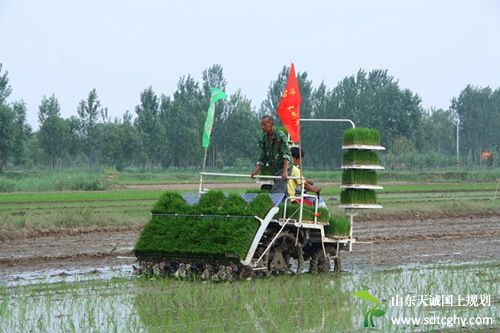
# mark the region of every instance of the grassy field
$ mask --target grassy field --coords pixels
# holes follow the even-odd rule
[[[52,171],[45,170],[29,171],[6,171],[0,175],[0,192],[35,192],[58,191],[94,191],[114,189],[127,185],[180,184],[195,183],[199,182],[199,170],[187,170],[177,171],[165,170],[143,171],[139,170],[120,172],[105,169],[93,171],[85,170],[74,170]],[[500,168],[492,169],[480,168],[474,169],[451,168],[445,169],[402,171],[387,170],[378,172],[379,182],[466,182],[470,183],[483,182],[497,182],[500,178]],[[334,169],[330,171],[317,171],[305,168],[305,174],[307,178],[311,178],[318,182],[340,182],[342,177],[342,170]],[[217,183],[228,182],[245,182],[252,183],[251,179],[227,177],[208,177],[208,181]],[[237,170],[229,169],[222,172],[229,173],[250,174],[250,170]],[[221,172],[220,170],[206,170],[214,172]]]
[[[0,194],[0,237],[7,237],[11,234],[19,234],[33,232],[37,230],[65,228],[124,226],[142,226],[148,221],[150,209],[164,191],[160,190],[132,190],[119,189],[110,191],[50,192],[4,193]],[[369,215],[378,216],[433,214],[455,216],[459,214],[471,215],[478,214],[500,214],[500,192],[495,200],[493,200],[497,183],[480,182],[482,183],[446,183],[402,184],[386,185],[384,190],[377,191],[378,202],[383,205],[384,209],[365,213]],[[338,208],[340,188],[336,185],[323,188],[322,194],[326,199],[331,211],[338,215],[343,212]],[[229,189],[224,192],[241,193],[246,189]],[[215,184],[209,188],[216,188]],[[255,183],[249,185],[255,187]]]
[[[412,317],[424,318],[433,316],[486,317],[496,319],[496,324],[478,325],[467,328],[484,329],[498,327],[498,304],[493,300],[499,291],[498,277],[500,273],[498,263],[476,263],[457,265],[426,265],[389,270],[376,270],[360,273],[350,273],[319,275],[286,276],[233,283],[196,283],[169,279],[151,280],[126,277],[107,280],[96,280],[8,287],[0,285],[0,332],[76,332],[85,331],[114,332],[339,332],[364,332],[363,321],[365,313],[373,305],[354,296],[356,291],[367,290],[380,301],[380,309],[386,313],[373,321],[378,332],[408,332],[460,328],[460,324],[452,326],[445,323],[431,325],[408,326],[392,323],[393,318]],[[490,303],[483,306],[430,306],[425,303],[418,304],[419,297],[428,298],[441,295],[452,295],[466,299],[468,295],[490,296]],[[413,306],[398,307],[390,302],[397,296],[404,298],[410,296],[417,300]]]

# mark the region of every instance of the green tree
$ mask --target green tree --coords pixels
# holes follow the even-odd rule
[[[66,133],[67,127],[60,115],[60,106],[56,97],[53,95],[48,98],[44,95],[39,107],[38,118],[39,122],[38,141],[46,159],[46,163],[50,168],[54,168],[56,161],[61,159],[65,156],[67,144],[66,139],[68,134]]]
[[[139,162],[143,162],[143,155],[142,144],[140,134],[138,130],[133,126],[132,118],[132,114],[128,111],[126,111],[122,118],[121,127],[121,136],[120,140],[121,146],[121,160],[115,161],[117,168],[119,168],[121,163],[124,167],[132,165]]]
[[[12,90],[9,84],[8,76],[8,72],[5,71],[2,75],[2,63],[0,63],[0,105],[5,103],[6,99],[10,96]]]
[[[140,100],[141,103],[136,107],[137,118],[136,119],[135,124],[141,136],[143,146],[147,160],[144,162],[148,168],[159,163],[161,159],[162,146],[166,144],[166,142],[162,141],[164,129],[161,123],[160,116],[160,100],[150,86],[141,93]]]
[[[163,167],[169,167],[171,163],[170,158],[170,150],[169,133],[172,129],[169,123],[170,111],[172,106],[172,102],[169,96],[162,94],[160,97],[160,112],[159,117],[163,130],[162,135],[160,139],[162,143],[161,147],[160,156],[160,162]]]
[[[6,100],[11,92],[11,88],[9,84],[8,76],[8,72],[1,73],[2,69],[2,65],[0,62],[0,174],[6,166],[8,161],[12,154],[14,149],[14,144],[13,139],[15,131],[14,124],[15,115],[11,107],[6,104]]]
[[[65,135],[62,141],[65,142],[65,149],[67,154],[68,160],[70,165],[75,166],[79,166],[81,153],[84,152],[85,139],[81,137],[81,123],[79,118],[75,116],[71,116],[71,117],[67,119],[63,119],[62,118],[65,130],[64,131]]]
[[[227,111],[227,117],[222,125],[224,136],[224,145],[221,147],[219,160],[224,162],[222,166],[236,166],[241,168],[245,168],[249,170],[256,161],[259,156],[259,152],[257,144],[260,134],[259,120],[257,114],[252,110],[251,101],[238,90],[235,94],[231,95],[226,105]]]
[[[339,166],[340,164],[342,132],[350,126],[346,123],[335,123],[301,122],[301,129],[305,135],[302,138],[302,146],[306,155],[303,162],[304,168],[317,168]],[[311,114],[310,118],[323,119],[341,118],[339,108],[336,100],[332,99],[331,92],[327,88],[323,82],[316,88],[312,90],[311,97]]]
[[[431,109],[428,114],[423,114],[421,130],[418,135],[421,139],[422,143],[419,151],[423,153],[431,152],[435,152],[447,155],[453,155],[455,150],[455,126],[452,112],[448,110],[437,109]]]
[[[290,69],[291,68],[287,66],[283,66],[282,70],[280,71],[276,80],[272,81],[269,85],[267,95],[265,100],[261,104],[259,111],[259,117],[268,114],[274,116],[279,122],[279,118],[277,115],[277,110],[281,99],[281,95],[284,90],[286,86],[287,81]]]
[[[3,103],[0,103],[0,174],[5,168],[9,160],[12,156],[14,152],[15,146],[13,138],[14,138],[16,131],[14,124],[15,118],[15,114],[13,110],[7,105]]]
[[[341,118],[348,118],[354,121],[357,126],[369,127],[379,129],[382,134],[382,144],[390,149],[394,140],[399,137],[405,137],[413,142],[418,144],[417,140],[423,113],[420,97],[407,89],[401,90],[397,82],[393,77],[388,75],[387,70],[374,70],[367,74],[362,69],[354,76],[344,78],[333,90],[331,96]]]
[[[21,165],[26,163],[27,159],[27,150],[26,146],[29,139],[32,131],[30,126],[26,122],[26,104],[22,101],[17,101],[12,104],[12,109],[14,113],[14,132],[13,143],[15,148],[13,152],[13,160],[14,164]]]
[[[137,129],[133,126],[131,113],[127,111],[123,116],[123,119],[116,119],[111,122],[106,122],[98,125],[100,130],[100,162],[109,166],[115,166],[118,171],[123,171],[124,168],[135,163],[143,163],[143,153],[144,153],[140,139],[140,134]]]
[[[177,89],[174,93],[170,109],[169,107],[165,116],[167,124],[167,134],[169,146],[170,162],[173,167],[185,167],[189,166],[200,165],[203,156],[201,142],[205,110],[205,105],[202,105],[203,95],[198,84],[190,75],[182,77],[178,83]]]
[[[26,157],[26,143],[31,133],[31,129],[26,123],[26,107],[24,101],[15,102],[11,105],[6,103],[6,99],[10,96],[11,90],[9,83],[7,72],[1,74],[2,64],[0,64],[0,174],[10,161],[16,164],[22,164]]]
[[[89,164],[95,167],[97,162],[96,159],[98,139],[97,126],[99,119],[103,114],[104,111],[98,98],[95,87],[94,89],[90,91],[86,99],[80,101],[77,110],[80,122],[80,133],[83,143],[83,148],[88,158]]]
[[[460,120],[460,152],[465,155],[466,160],[471,163],[479,163],[481,152],[486,149],[493,150],[499,150],[499,135],[500,121],[499,116],[500,108],[498,104],[499,100],[499,94],[498,90],[494,92],[490,87],[482,88],[469,85],[460,93],[458,98],[453,98],[450,109]]]

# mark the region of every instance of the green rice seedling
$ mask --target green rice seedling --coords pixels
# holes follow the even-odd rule
[[[350,223],[347,217],[346,216],[338,215],[334,215],[329,217],[329,225],[325,227],[325,233],[328,234],[336,235],[345,236],[349,235],[350,229]]]
[[[194,256],[215,259],[225,259],[229,253],[240,257],[244,256],[260,224],[254,217],[254,214],[263,218],[274,205],[268,194],[260,194],[249,204],[236,194],[232,194],[227,197],[220,191],[210,191],[201,197],[199,203],[189,208],[181,196],[174,192],[168,192],[162,196],[155,211],[166,211],[170,214],[176,213],[180,215],[167,215],[153,216],[143,229],[133,251],[140,256],[166,257],[189,254]],[[174,207],[180,210],[180,212],[173,211]]]
[[[363,150],[350,150],[343,153],[343,165],[351,165],[355,164],[362,165],[379,165],[380,161],[377,153],[375,152]]]
[[[220,210],[221,214],[228,215],[248,215],[250,214],[246,200],[242,199],[240,195],[233,193],[228,195],[228,196],[222,203]]]
[[[146,279],[129,277],[58,283],[41,283],[25,286],[0,286],[0,332],[69,332],[73,331],[120,332],[287,332],[365,332],[362,319],[371,304],[352,295],[362,289],[366,289],[381,301],[381,308],[387,312],[384,317],[375,319],[375,331],[384,332],[441,331],[498,331],[498,323],[460,328],[436,324],[424,326],[395,325],[390,317],[426,317],[432,315],[451,317],[498,317],[498,305],[497,301],[499,268],[497,261],[424,265],[414,264],[392,267],[365,267],[361,270],[345,271],[339,274],[284,276],[229,283],[196,283],[172,279]],[[402,297],[413,295],[418,299],[420,295],[454,295],[455,299],[460,295],[464,298],[468,295],[491,295],[491,306],[434,307],[422,306],[391,306],[391,299],[397,295]]]
[[[255,199],[249,203],[249,211],[253,215],[259,216],[260,218],[264,218],[266,215],[274,205],[273,201],[272,200],[269,195],[265,193],[262,193],[257,195]]]
[[[299,213],[300,205],[295,203],[287,204],[287,209],[285,218],[299,219]],[[315,216],[315,212],[314,207],[303,205],[303,220],[309,221],[313,221]],[[330,215],[328,209],[320,207],[319,206],[317,216],[317,221],[322,222],[327,222]],[[280,210],[279,215],[282,218],[284,209],[284,204],[280,204],[279,206]]]
[[[374,190],[364,190],[350,189],[346,189],[341,192],[341,204],[376,204],[376,194]]]
[[[378,177],[376,172],[372,170],[351,169],[347,170],[344,170],[342,177],[342,185],[360,184],[371,185],[376,185],[378,181]]]
[[[361,145],[380,145],[380,133],[377,129],[361,128],[355,128],[353,129],[345,130],[343,140],[343,145],[352,145],[356,144]]]
[[[209,214],[216,215],[221,213],[220,210],[224,201],[227,200],[223,192],[219,190],[210,190],[201,197],[198,204],[193,207],[194,212],[204,214]]]
[[[230,218],[232,217],[192,216],[169,216],[167,217],[153,217],[149,223],[144,227],[134,248],[135,254],[159,257],[165,257],[188,254],[199,257],[208,257],[214,259],[224,259],[229,252],[243,258],[259,226],[259,222],[253,216]]]
[[[191,207],[190,207],[179,193],[169,191],[162,194],[159,199],[154,205],[152,211],[153,214],[183,214],[187,213],[191,211]]]

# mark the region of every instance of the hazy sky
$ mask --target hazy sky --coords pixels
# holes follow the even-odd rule
[[[216,63],[221,64],[228,83],[227,92],[232,93],[240,88],[258,106],[265,97],[270,81],[275,79],[282,67],[293,61],[298,72],[306,71],[316,87],[322,80],[331,89],[343,78],[356,73],[358,69],[386,69],[399,81],[401,88],[409,88],[421,96],[424,107],[448,108],[451,97],[457,96],[468,83],[480,86],[500,87],[500,0],[494,0],[440,0],[289,1],[255,0],[251,1],[223,0],[214,1],[64,0],[29,1],[17,0],[0,0],[0,62],[8,73],[13,92],[9,101],[23,99],[27,103],[29,124],[38,127],[37,112],[42,96],[55,94],[61,104],[63,117],[76,114],[77,103],[95,86],[103,106],[108,107],[110,115],[120,117],[127,109],[133,111],[139,100],[140,91],[151,85],[157,93],[173,94],[180,76],[190,74],[200,82],[202,70]]]

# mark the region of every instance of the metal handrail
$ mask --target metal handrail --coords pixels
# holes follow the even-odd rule
[[[216,176],[220,176],[239,177],[250,178],[252,177],[248,174],[239,174],[223,173],[203,172],[201,172],[200,175]],[[257,175],[253,178],[273,179],[281,179],[281,176],[261,175]],[[289,176],[288,179],[301,179],[301,177],[295,177]]]
[[[249,174],[240,174],[222,173],[204,172],[200,172],[200,179],[199,192],[202,193],[203,191],[203,176],[225,176],[229,177],[252,178]],[[254,178],[269,179],[281,179],[281,176],[256,175]],[[306,179],[303,177],[297,177],[289,176],[288,179],[300,179],[303,181]]]
[[[307,118],[303,118],[299,120],[302,122],[302,121],[311,122],[349,122],[354,129],[355,127],[355,125],[353,121],[349,119],[319,119]]]

